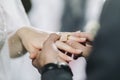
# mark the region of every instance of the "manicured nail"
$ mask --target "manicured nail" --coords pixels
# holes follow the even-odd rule
[[[86,38],[79,38],[81,39],[79,40],[86,41]]]

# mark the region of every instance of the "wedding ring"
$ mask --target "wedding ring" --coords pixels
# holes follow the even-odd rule
[[[67,40],[69,40],[70,36],[71,35],[67,35]]]
[[[60,41],[66,42],[66,41],[70,39],[69,37],[71,36],[70,33],[62,33],[61,36]]]

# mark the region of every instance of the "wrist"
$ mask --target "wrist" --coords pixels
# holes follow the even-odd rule
[[[25,34],[29,28],[30,27],[23,27],[19,29],[16,31],[16,33],[21,40],[22,38],[22,36],[25,35]]]
[[[9,47],[10,56],[11,58],[15,58],[20,56],[26,53],[27,52],[23,45],[21,40],[16,31],[15,33],[10,36],[9,37],[8,41]]]

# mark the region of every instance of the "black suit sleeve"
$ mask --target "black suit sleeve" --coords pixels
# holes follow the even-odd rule
[[[98,33],[96,38],[95,39],[93,47],[94,45],[94,47],[92,52],[88,60],[87,71],[87,80],[120,80],[120,0],[106,0],[106,2],[104,6],[103,11],[101,15],[100,24],[101,24],[101,28]]]
[[[46,72],[41,76],[41,80],[72,80],[72,76],[70,72],[66,71],[63,69],[53,69],[55,70],[50,70]]]

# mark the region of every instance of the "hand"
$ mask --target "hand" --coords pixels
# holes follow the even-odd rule
[[[59,48],[61,51],[62,49],[65,53],[65,51],[70,53],[73,54],[77,55],[77,57],[80,53],[80,56],[82,51],[84,57],[88,57],[87,56],[91,49],[91,45],[90,48],[88,45],[87,47],[79,43],[86,43],[86,41],[87,39],[91,41],[92,40],[93,40],[92,36],[90,34],[81,32],[71,32],[73,33],[69,32],[64,32],[60,34],[61,37],[59,41],[55,41],[57,42],[55,43],[58,49]],[[35,54],[30,54],[30,58],[32,59],[36,58],[37,54],[38,53],[33,53]],[[60,56],[65,59],[67,57],[65,55],[61,54]],[[68,40],[66,39],[67,35],[70,35]],[[75,43],[77,45],[72,45]],[[66,42],[68,43],[65,43]]]
[[[56,46],[55,43],[55,42],[61,37],[55,34],[51,34],[48,39],[44,42],[43,47],[40,53],[38,53],[36,57],[32,60],[32,64],[37,68],[40,68],[44,66],[45,64],[59,62],[66,63],[67,60],[71,60],[72,59],[68,56],[59,51]],[[64,55],[65,58],[63,60],[63,57],[60,57],[61,54]]]
[[[87,39],[83,42],[77,42],[73,40],[70,40],[70,39],[65,43],[67,43],[71,46],[76,49],[82,50],[82,56],[87,57],[88,57],[90,52],[91,52],[92,48],[92,45],[91,44],[93,40],[93,38],[91,34],[83,32],[79,33],[81,34],[76,34],[73,36],[78,36],[79,38],[83,38]],[[74,57],[78,57],[76,56],[78,55],[74,56]]]
[[[70,53],[75,54],[80,54],[81,53],[81,49],[79,49],[75,48],[67,43],[65,43],[69,40],[73,40],[71,41],[82,43],[86,43],[86,41],[87,41],[91,40],[89,41],[93,40],[92,36],[89,36],[91,35],[86,33],[80,32],[61,32],[60,35],[61,36],[59,41],[56,41],[56,43],[57,47],[61,50],[63,50]]]
[[[77,35],[78,34],[81,34],[77,32],[61,32],[59,35],[60,35],[61,37],[60,37],[60,40],[59,40],[54,43],[56,44],[57,48],[59,48],[60,50],[64,50],[64,53],[66,51],[70,53],[73,53],[73,54],[80,54],[81,53],[81,50],[72,47],[66,43],[65,43],[65,40],[68,41],[66,40],[67,39],[67,35],[71,35],[70,37],[70,40],[74,40],[79,42],[85,42],[86,40],[85,38],[79,38],[80,37],[74,36],[76,34]],[[34,53],[34,54],[30,54],[30,57],[32,59],[36,58],[37,55],[37,53]],[[61,54],[60,56],[64,58],[67,58],[64,55]],[[74,35],[72,36],[72,35]]]
[[[19,31],[18,29],[16,33],[9,38],[10,53],[11,57],[16,57],[20,56],[26,52],[26,50],[30,53],[34,53],[33,55],[38,53],[42,48],[44,42],[48,37],[50,33],[44,32],[34,28],[30,27],[23,27],[19,29]],[[81,53],[81,51],[73,48],[62,41],[60,40],[61,41],[57,41],[56,44],[59,49],[64,50],[71,53],[77,54]],[[70,36],[71,39],[74,40],[82,42],[85,40],[78,37],[72,37]],[[74,33],[69,32],[70,33],[66,32],[63,32],[65,33],[60,33],[62,34],[61,37],[66,38],[65,35],[73,35]],[[79,34],[78,32],[77,34]],[[75,33],[76,34],[76,31]],[[17,49],[14,49],[15,48]]]
[[[86,35],[84,34],[83,36],[83,32],[78,31],[76,32],[62,32],[58,33],[61,35],[60,41],[65,42],[69,39],[69,40],[73,40],[77,42],[85,42],[86,40],[87,35],[86,37],[87,33]],[[91,37],[90,38],[91,40]]]
[[[44,32],[34,28],[28,27],[24,27],[20,29],[17,31],[17,33],[20,38],[22,42],[22,43],[26,49],[29,53],[35,53],[36,54],[37,53],[42,49],[44,41],[47,39],[50,33]],[[61,49],[63,49],[69,52],[74,53],[80,53],[80,51],[73,48],[68,45],[67,45],[64,43],[60,41],[57,41],[56,43],[58,48]],[[76,38],[75,38],[73,39],[80,40]],[[64,33],[67,34],[69,33]]]
[[[43,42],[48,38],[49,34],[46,32],[41,31],[37,29],[29,27],[24,27],[20,29],[17,31],[17,33],[18,35],[22,42],[22,43],[26,49],[29,53],[38,53],[40,49],[42,49]]]

